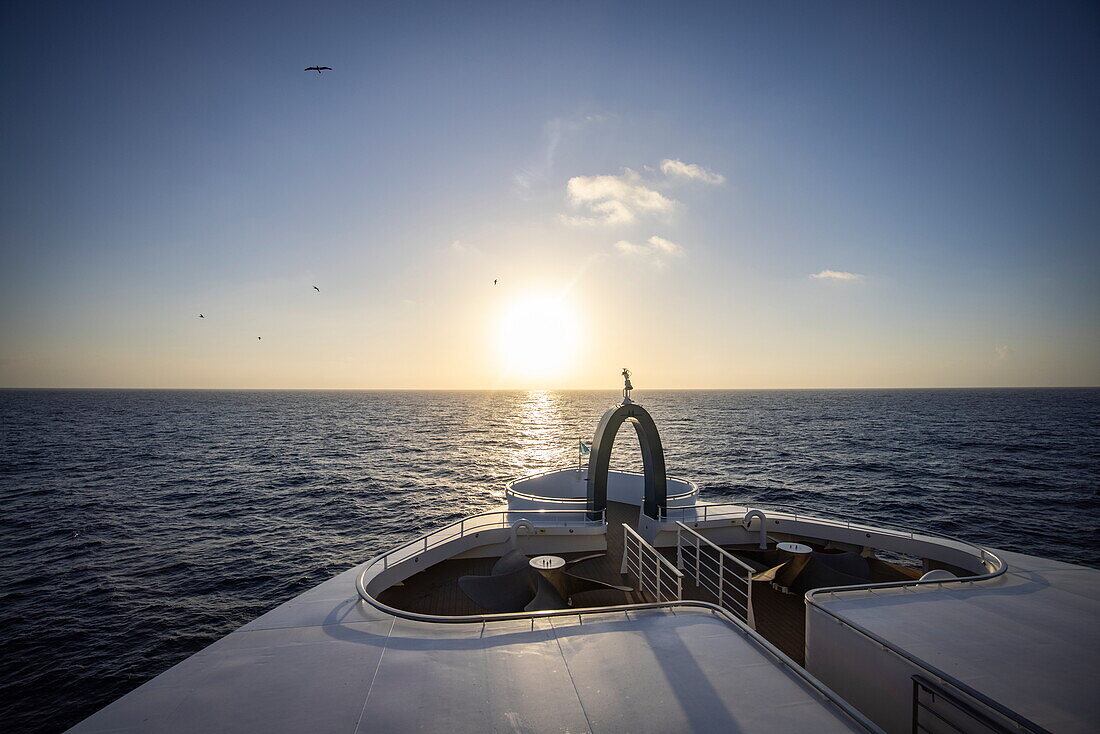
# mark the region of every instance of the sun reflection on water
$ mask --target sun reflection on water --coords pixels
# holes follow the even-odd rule
[[[512,429],[512,439],[506,442],[505,459],[515,476],[521,476],[567,465],[570,443],[578,439],[566,435],[566,424],[562,413],[561,394],[549,391],[529,391],[517,404],[509,419]]]

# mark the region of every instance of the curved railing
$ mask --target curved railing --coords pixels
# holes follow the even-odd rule
[[[807,521],[848,530],[865,531],[918,541],[948,541],[970,549],[987,569],[988,573],[942,580],[909,580],[814,589],[805,593],[806,603],[906,660],[919,669],[941,680],[1013,722],[1026,731],[1044,734],[1046,730],[945,672],[916,657],[888,640],[818,603],[815,597],[830,594],[931,585],[972,583],[991,580],[1007,573],[1008,563],[993,551],[968,541],[945,534],[917,532],[885,525],[868,525],[850,520],[822,517],[816,513],[806,514],[788,506],[765,503],[702,505],[713,509],[697,521],[741,514],[750,509],[760,509],[770,513],[768,518]],[[672,508],[669,514],[675,513],[679,508]]]
[[[670,522],[679,519],[685,522],[704,522],[720,519],[742,519],[747,511],[757,509],[767,512],[769,520],[776,519],[808,522],[851,531],[868,532],[905,539],[928,542],[945,541],[955,544],[954,549],[972,553],[987,569],[989,573],[944,581],[923,581],[891,582],[869,586],[892,586],[931,583],[949,583],[953,581],[977,581],[996,577],[1004,573],[1008,567],[1005,560],[989,549],[966,540],[940,533],[919,532],[887,525],[869,525],[844,518],[832,518],[815,513],[802,512],[788,506],[766,503],[723,503],[698,505],[694,507],[668,508],[662,513],[661,521]],[[696,513],[692,517],[688,517],[692,510]],[[842,587],[850,589],[858,587]]]
[[[911,654],[899,646],[816,602],[814,596],[829,593],[936,583],[942,584],[963,581],[968,582],[982,580],[1000,575],[1003,571],[978,578],[963,578],[951,580],[903,583],[873,584],[845,587],[827,587],[808,591],[805,595],[806,603],[815,609],[826,614],[835,621],[842,624],[911,663],[913,666],[942,681],[1000,714],[1024,730],[1036,734],[1050,734],[1047,730],[1005,706],[974,689],[948,673]]]
[[[367,577],[380,564],[388,568],[387,559],[404,551],[421,547],[425,550],[436,547],[447,541],[429,541],[430,537],[457,527],[460,531],[467,528],[467,521],[472,521],[466,534],[474,533],[476,528],[495,529],[509,526],[494,523],[489,527],[474,520],[495,515],[513,515],[520,516],[534,514],[559,515],[572,512],[587,514],[587,510],[519,510],[481,513],[428,534],[372,559],[356,577],[355,586],[361,601],[390,616],[418,622],[457,624],[485,624],[498,621],[541,619],[566,616],[580,616],[654,609],[670,610],[683,609],[705,610],[715,615],[755,643],[779,663],[794,673],[820,695],[854,722],[868,731],[882,734],[882,730],[865,716],[759,634],[723,608],[707,602],[688,600],[631,604],[605,607],[591,607],[541,611],[448,616],[416,613],[386,605],[370,594],[367,588]],[[579,520],[578,525],[605,525],[605,520]],[[451,540],[462,537],[461,533],[448,535]],[[411,556],[406,555],[397,562],[408,560]],[[534,523],[537,528],[548,526]]]
[[[566,504],[587,504],[587,497],[573,498],[562,498],[523,492],[514,488],[515,483],[533,479],[564,471],[578,471],[574,468],[567,467],[551,470],[510,480],[505,485],[505,496],[512,496],[530,501],[545,502],[554,502]],[[679,500],[698,495],[698,486],[691,480],[671,476],[666,479],[670,481],[682,482],[690,487],[688,491],[666,497],[667,502]],[[620,474],[643,477],[643,473],[630,471],[616,471]]]
[[[364,570],[364,574],[374,569],[381,562],[383,572],[392,566],[459,538],[491,530],[509,528],[514,521],[521,519],[527,520],[537,527],[567,528],[588,527],[601,527],[605,525],[605,517],[601,510],[599,519],[589,519],[587,510],[558,509],[532,509],[528,510],[499,510],[480,513],[469,516],[399,546],[371,560]],[[561,516],[577,517],[577,520],[561,520]],[[533,521],[531,515],[537,516]]]
[[[389,615],[409,620],[436,623],[472,623],[620,612],[629,610],[692,608],[708,610],[751,638],[864,727],[877,732],[878,727],[769,642],[725,609],[707,602],[687,600],[535,612],[447,616],[422,614],[391,607],[371,596],[366,587],[368,577],[378,564],[385,568],[402,561],[465,535],[509,526],[508,518],[535,515],[547,517],[535,527],[570,527],[549,517],[577,513],[586,517],[573,522],[577,527],[604,525],[605,519],[588,520],[586,510],[508,510],[483,513],[469,517],[416,539],[371,560],[356,579],[356,590],[362,601]],[[1007,562],[993,551],[970,542],[944,534],[921,533],[889,526],[871,526],[849,520],[824,517],[773,504],[724,503],[681,508],[670,508],[661,516],[666,522],[674,515],[696,510],[703,510],[687,520],[696,522],[742,516],[748,509],[762,509],[771,513],[768,518],[812,522],[828,526],[926,542],[948,541],[969,549],[989,569],[987,573],[944,580],[912,580],[816,589],[805,593],[806,603],[905,659],[915,666],[996,711],[1027,731],[1044,734],[1044,729],[946,673],[912,655],[883,638],[831,611],[816,601],[815,596],[878,589],[979,582],[997,578],[1008,570]]]
[[[987,569],[987,573],[942,580],[909,580],[814,589],[805,593],[806,603],[911,663],[915,667],[953,687],[1006,718],[1022,729],[1037,734],[1045,734],[1046,730],[996,701],[982,694],[956,678],[918,658],[893,643],[818,603],[816,597],[869,590],[913,587],[937,584],[967,584],[991,580],[1007,573],[1008,563],[995,552],[971,542],[945,534],[917,532],[887,525],[868,525],[845,518],[841,519],[822,517],[817,513],[810,514],[788,506],[765,503],[725,503],[712,505],[698,505],[693,520],[699,522],[730,517],[744,517],[745,511],[759,509],[768,513],[768,518],[811,522],[832,527],[873,533],[917,541],[936,543],[950,542],[958,550],[968,549]],[[687,515],[692,508],[670,508],[663,516],[666,521],[676,514]]]

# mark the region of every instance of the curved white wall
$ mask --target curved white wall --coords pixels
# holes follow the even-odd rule
[[[507,486],[507,496],[509,509],[559,508],[564,505],[581,508],[587,499],[587,469],[563,469],[516,480]],[[609,501],[641,506],[644,498],[644,475],[631,472],[608,471],[607,497]],[[667,481],[668,507],[686,507],[694,505],[698,491],[697,487],[690,481],[669,477]]]

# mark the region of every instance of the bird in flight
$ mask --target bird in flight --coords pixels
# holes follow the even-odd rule
[[[312,286],[315,291],[320,292],[320,289],[315,285],[313,286]]]
[[[257,338],[258,340],[262,340],[262,337],[258,336]]]
[[[327,66],[313,66],[309,67],[305,67],[304,71],[315,71],[319,74],[321,74],[323,70],[332,70],[332,68]]]
[[[197,316],[200,318],[203,318],[204,320],[205,316],[201,313]]]
[[[494,286],[497,285],[498,279],[494,279],[493,284]]]

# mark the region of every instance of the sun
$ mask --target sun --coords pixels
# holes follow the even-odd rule
[[[574,308],[564,297],[546,294],[528,294],[507,305],[501,313],[497,323],[497,346],[505,378],[516,379],[541,380],[561,377],[565,371],[575,363],[580,337],[581,324]]]

